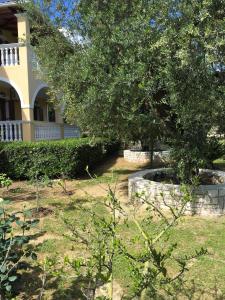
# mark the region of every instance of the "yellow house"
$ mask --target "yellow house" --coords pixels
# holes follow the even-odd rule
[[[9,141],[22,140],[26,141],[47,140],[75,137],[79,137],[79,131],[75,126],[71,126],[63,123],[62,110],[58,107],[54,107],[52,103],[48,101],[48,97],[47,93],[48,86],[37,77],[37,62],[35,61],[30,42],[30,32],[29,23],[25,13],[21,13],[18,9],[17,5],[14,1],[4,0],[0,0],[0,141]]]

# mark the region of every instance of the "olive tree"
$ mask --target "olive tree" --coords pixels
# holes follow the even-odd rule
[[[124,0],[118,6],[118,1],[92,0],[51,1],[40,2],[38,7],[32,2],[25,5],[33,27],[33,42],[43,70],[42,75],[49,84],[53,95],[62,95],[67,120],[78,123],[82,130],[94,136],[101,135],[134,141],[138,140],[152,144],[158,137],[164,137],[171,147],[177,173],[181,181],[191,183],[193,176],[198,175],[200,166],[209,162],[212,141],[209,136],[210,129],[218,124],[224,103],[224,54],[225,50],[224,27],[224,8],[223,1],[209,0],[194,1],[176,0],[163,1],[143,0]]]

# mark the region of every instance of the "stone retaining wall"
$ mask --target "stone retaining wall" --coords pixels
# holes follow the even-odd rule
[[[169,169],[155,169],[151,170],[146,170],[135,173],[130,176],[128,180],[129,192],[129,199],[132,200],[136,199],[136,200],[145,202],[147,200],[153,201],[156,206],[164,209],[170,206],[177,206],[181,205],[182,193],[179,185],[165,184],[145,179],[143,178],[147,174],[153,174],[156,172],[171,170]],[[223,215],[225,212],[225,184],[219,184],[217,185],[201,185],[195,192],[195,196],[192,202],[187,204],[185,213],[189,215],[197,214],[198,215]],[[208,170],[201,170],[203,171],[210,172],[215,174],[225,179],[225,172]]]
[[[140,163],[149,163],[151,159],[150,158],[150,152],[148,151],[144,151],[128,150],[124,150],[124,159],[129,162]],[[153,159],[159,161],[163,161],[161,162],[168,160],[169,155],[169,151],[157,151],[159,152],[154,152]]]

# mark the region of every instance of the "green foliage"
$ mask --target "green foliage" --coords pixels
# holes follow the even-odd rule
[[[62,191],[64,194],[69,196],[71,195],[71,191],[69,191],[67,190],[67,186],[66,182],[68,178],[63,174],[62,173],[60,180],[57,182],[60,187],[61,187]]]
[[[36,166],[32,168],[31,169],[29,172],[30,184],[32,184],[33,185],[35,189],[36,199],[36,210],[38,214],[40,207],[40,192],[42,188],[47,187],[52,187],[52,182],[47,175],[40,176],[39,173],[38,169]]]
[[[112,149],[114,150],[118,149],[119,144],[98,139],[96,141],[92,141],[86,137],[81,139],[75,139],[46,142],[19,142],[0,144],[0,169],[12,178],[20,179],[24,178],[28,179],[32,177],[45,175],[51,178],[60,177],[62,173],[71,178],[73,178],[79,174],[84,173],[87,165],[92,169],[108,155]]]
[[[190,262],[207,253],[205,249],[201,248],[188,254],[177,255],[177,241],[171,241],[172,231],[182,217],[187,204],[193,200],[192,189],[186,186],[182,186],[181,190],[183,197],[179,205],[175,200],[173,206],[168,206],[171,214],[165,213],[150,201],[145,201],[147,206],[146,218],[141,220],[135,216],[139,206],[139,201],[144,201],[143,195],[137,195],[137,200],[132,204],[133,209],[127,213],[121,206],[113,190],[109,187],[108,197],[104,203],[105,212],[99,212],[93,206],[92,210],[84,205],[77,206],[78,218],[72,215],[62,216],[66,229],[64,237],[74,244],[71,248],[73,251],[79,245],[82,254],[75,252],[75,257],[70,257],[66,256],[63,263],[56,259],[47,273],[47,274],[58,278],[67,282],[70,276],[76,282],[83,298],[92,300],[97,299],[102,299],[113,300],[116,291],[112,288],[115,283],[116,272],[115,268],[118,258],[127,262],[128,269],[127,274],[132,280],[133,284],[129,288],[129,295],[123,290],[123,295],[125,299],[167,299],[183,288],[182,287],[184,274],[188,271]],[[132,235],[128,237],[121,234],[121,226],[126,227],[132,231]],[[106,289],[107,292],[105,296],[98,292]],[[175,272],[171,272],[171,263],[175,268]],[[97,296],[102,295],[103,298],[98,298]],[[45,289],[48,288],[45,281]]]
[[[197,147],[197,140],[195,145],[185,145],[183,144],[184,148],[178,145],[172,149],[171,154],[172,159],[176,162],[173,166],[181,182],[193,183],[195,177],[199,175],[199,168],[213,168],[213,161],[217,159],[222,157],[225,153],[225,146],[214,137],[207,137],[205,141],[201,146]],[[180,140],[179,143],[182,143]]]
[[[8,177],[7,176],[6,174],[0,173],[0,188],[2,188],[6,187],[8,189],[11,184],[12,184],[12,180]]]
[[[55,1],[48,1],[46,5],[38,6],[45,16],[35,18],[36,7],[27,6],[31,21],[36,30],[32,32],[37,42],[35,49],[44,70],[44,78],[52,88],[52,93],[60,94],[63,85],[63,100],[66,105],[66,118],[71,121],[77,120],[82,129],[94,135],[119,137],[125,140],[139,140],[153,144],[155,139],[164,135],[177,155],[173,158],[184,182],[190,182],[192,176],[197,176],[199,167],[207,158],[205,150],[209,148],[208,134],[213,126],[217,126],[223,119],[225,103],[224,74],[225,56],[224,25],[224,4],[222,0],[195,1],[151,0],[124,0],[119,6],[117,0],[106,1],[100,0],[72,0],[69,7],[66,1],[61,1],[59,6],[55,6]],[[68,39],[66,44],[64,38],[60,39],[58,28],[66,28]],[[75,36],[81,36],[82,42],[70,41]],[[53,34],[46,39],[44,32],[49,32],[49,27]]]
[[[18,278],[18,274],[19,266],[20,262],[26,257],[31,257],[32,259],[36,259],[35,253],[31,251],[28,245],[30,238],[26,233],[34,226],[38,223],[38,220],[34,220],[30,219],[30,215],[29,211],[20,211],[12,213],[8,213],[5,206],[8,202],[0,199],[0,263],[0,296],[6,297],[6,299],[11,299],[10,295],[13,293],[13,286]]]
[[[78,257],[74,259],[65,258],[65,262],[74,272],[80,283],[82,292],[85,297],[89,299],[102,299],[109,300],[113,299],[114,263],[115,256],[118,251],[119,243],[118,231],[119,219],[116,218],[116,212],[121,212],[120,204],[111,189],[109,188],[108,198],[105,202],[105,208],[110,212],[109,216],[100,215],[94,211],[81,207],[81,214],[85,215],[84,221],[82,224],[77,220],[65,218],[64,219],[65,224],[70,233],[67,237],[74,242],[82,244],[86,253],[85,257]],[[107,297],[103,298],[96,298],[96,293],[97,289],[107,284],[109,284],[107,291]]]
[[[128,252],[124,247],[123,252],[129,261],[130,271],[134,279],[135,283],[133,291],[134,296],[138,296],[141,300],[154,299],[166,299],[171,296],[176,294],[177,290],[182,289],[184,273],[188,271],[188,266],[191,261],[198,258],[203,255],[207,254],[207,250],[203,248],[196,250],[191,255],[177,256],[176,251],[178,244],[170,241],[171,234],[171,230],[176,227],[179,222],[182,218],[188,204],[194,201],[195,197],[193,193],[193,187],[185,185],[181,185],[182,198],[177,197],[175,193],[171,192],[174,203],[167,206],[169,213],[162,210],[152,199],[147,200],[144,194],[139,194],[135,195],[133,217],[133,221],[140,234],[132,237],[133,245],[137,247],[141,242],[145,246],[137,253]],[[148,213],[145,218],[140,221],[136,216],[137,211],[141,201],[146,203]],[[177,273],[171,275],[169,265],[172,261]],[[159,222],[158,226],[153,226],[157,217]],[[163,197],[163,192],[161,196]]]
[[[204,149],[205,153],[206,161],[206,166],[212,166],[214,160],[218,159],[225,155],[225,145],[219,141],[215,138],[210,138],[206,149]]]

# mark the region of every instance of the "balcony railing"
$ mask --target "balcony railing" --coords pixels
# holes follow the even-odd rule
[[[75,126],[65,124],[61,124],[50,122],[46,122],[36,121],[33,123],[34,127],[34,138],[36,141],[45,140],[58,140],[64,138],[76,138],[80,137],[80,133],[79,129]],[[0,121],[0,142],[23,141],[23,123],[28,123],[24,121],[17,120],[15,121]],[[63,130],[64,125],[64,136],[62,136]]]
[[[0,66],[12,66],[19,65],[20,62],[19,57],[19,44],[17,43],[13,43],[15,44],[0,44]]]
[[[60,124],[49,122],[38,122],[36,121],[34,125],[34,136],[35,140],[55,140],[65,138],[76,138],[80,137],[80,132],[78,128],[76,126],[64,124]],[[63,128],[61,127],[64,127],[64,136],[62,136]]]
[[[61,139],[61,128],[60,124],[47,122],[43,122],[39,121],[41,122],[35,122],[34,129],[34,136],[35,140],[52,140]]]
[[[22,121],[0,121],[0,141],[6,142],[13,141],[21,141],[22,139]]]
[[[73,125],[64,124],[64,138],[76,138],[80,137],[80,132],[79,128]]]

